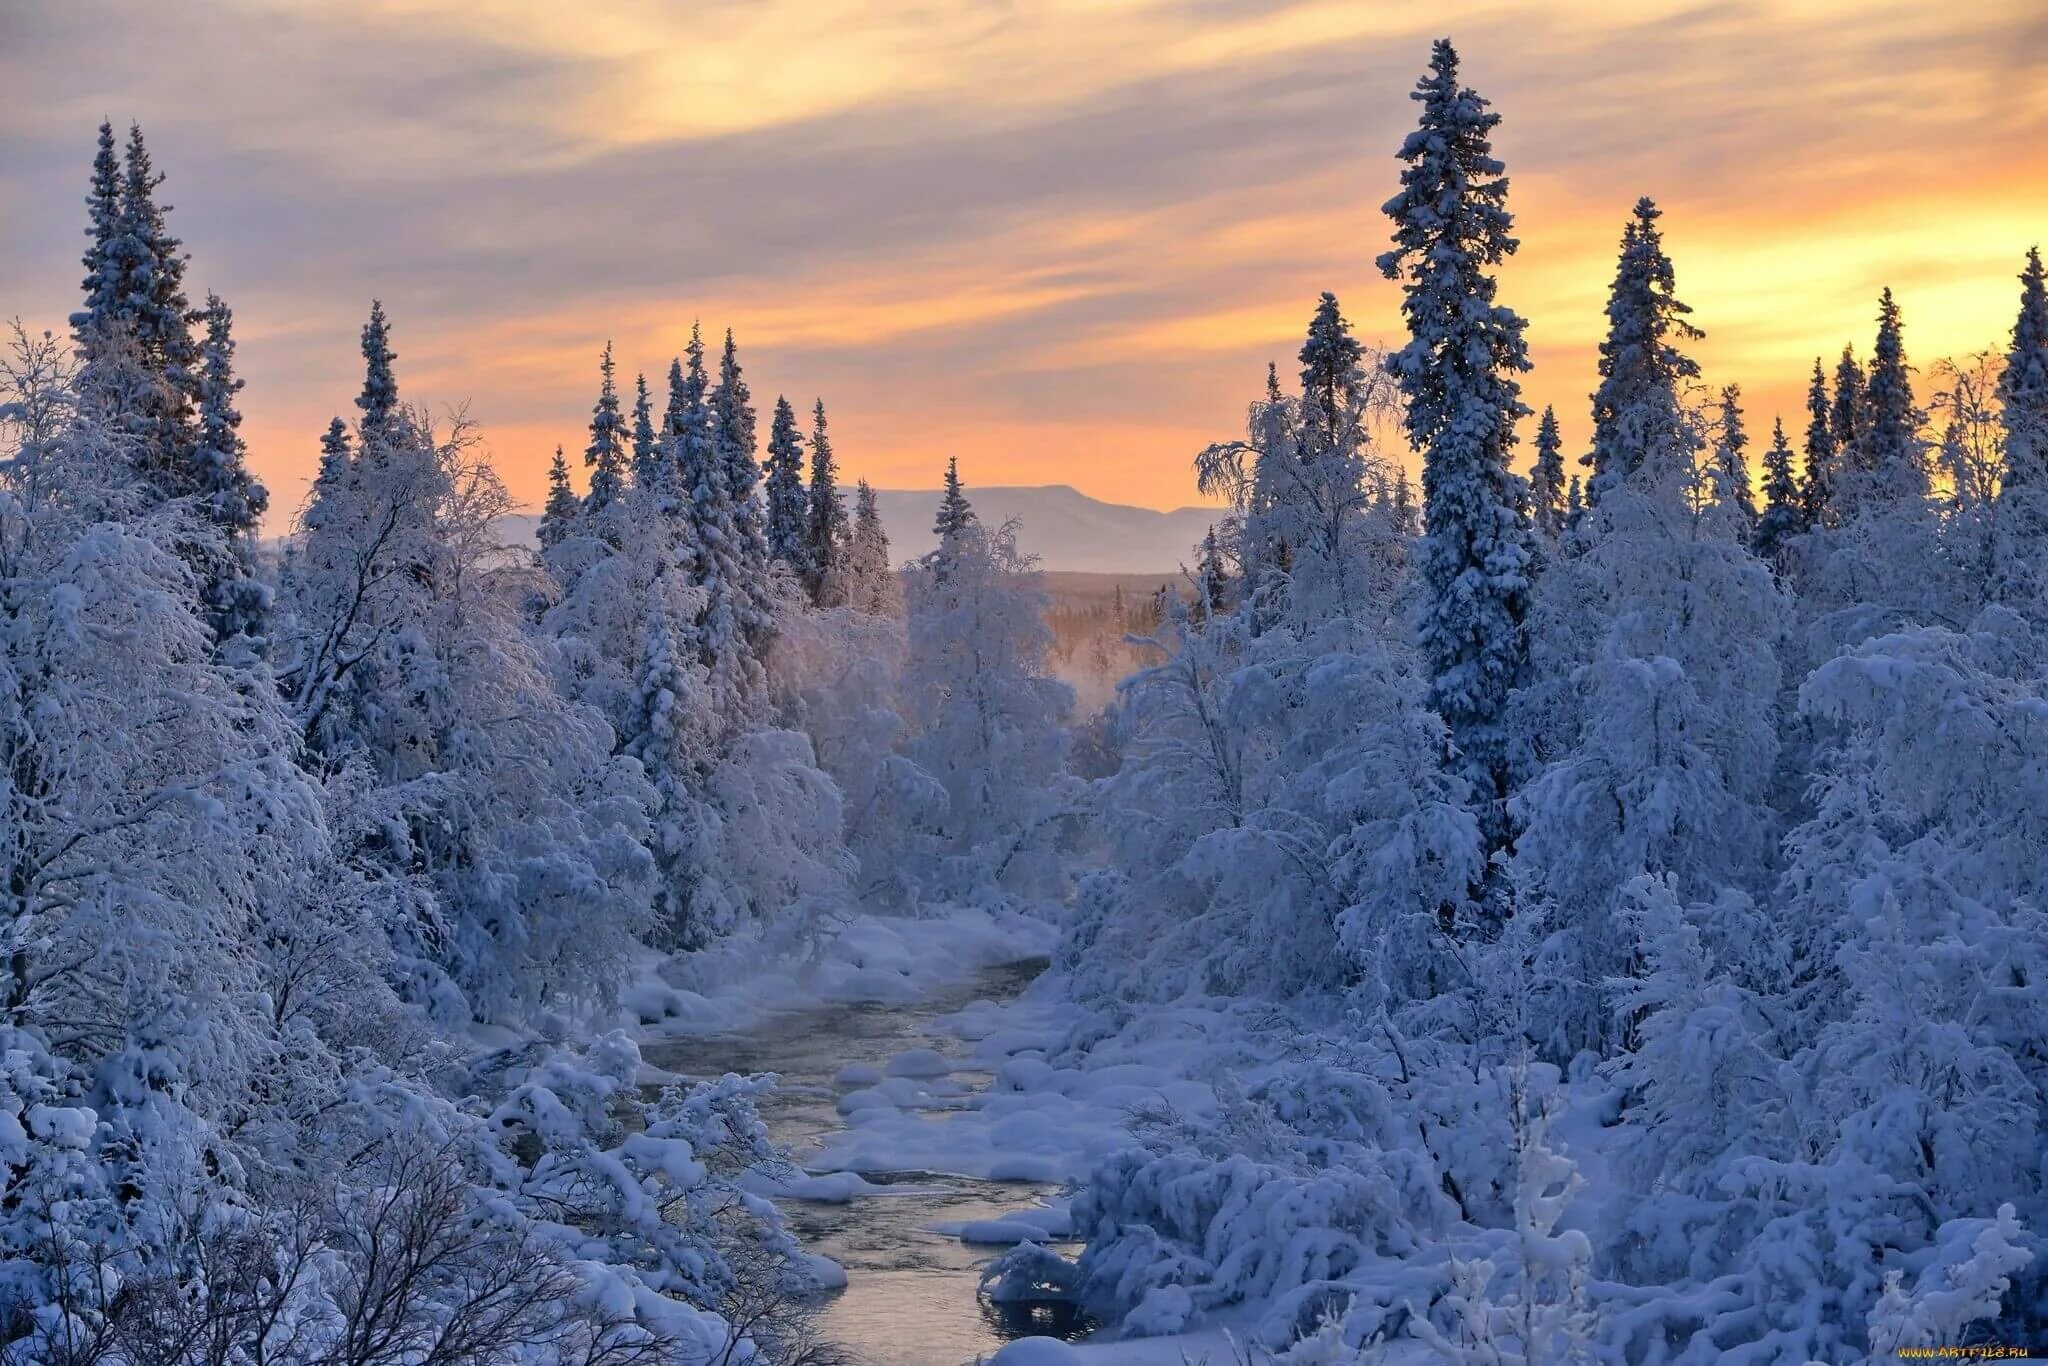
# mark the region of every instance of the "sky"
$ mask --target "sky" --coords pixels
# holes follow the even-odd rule
[[[1362,339],[1399,341],[1398,293],[1376,274],[1415,82],[1438,35],[1458,43],[1467,81],[1494,102],[1522,249],[1503,273],[1500,299],[1530,320],[1529,402],[1556,404],[1570,447],[1583,444],[1604,300],[1623,219],[1639,194],[1657,199],[1709,384],[1740,383],[1753,433],[1781,412],[1796,440],[1812,357],[1869,348],[1879,288],[1895,288],[1917,365],[2005,343],[2024,249],[2048,235],[2048,6],[2037,0],[1899,3],[1895,0],[1495,0],[0,0],[0,315],[60,330],[76,298],[86,178],[98,121],[142,122],[191,259],[192,294],[214,288],[235,307],[251,460],[285,518],[302,503],[322,430],[360,386],[357,335],[373,295],[391,313],[402,391],[439,409],[466,404],[516,495],[537,503],[553,446],[581,451],[603,344],[656,385],[697,318],[712,337],[732,327],[759,407],[824,398],[844,471],[887,487],[931,487],[951,454],[970,484],[1069,484],[1099,498],[1165,509],[1198,501],[1189,464],[1202,445],[1238,434],[1271,359],[1287,374],[1320,290],[1336,291]]]

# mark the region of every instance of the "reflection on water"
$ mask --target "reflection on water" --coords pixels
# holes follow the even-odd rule
[[[868,1180],[891,1188],[841,1204],[785,1199],[783,1210],[807,1248],[837,1260],[848,1272],[848,1286],[829,1306],[822,1321],[825,1334],[874,1366],[959,1366],[1015,1337],[1037,1333],[1076,1337],[1088,1326],[1069,1305],[985,1305],[976,1294],[981,1270],[1000,1249],[970,1246],[928,1230],[931,1224],[992,1219],[1056,1193],[1050,1185],[1026,1182],[992,1182],[924,1172],[866,1173]],[[746,1035],[704,1038],[648,1046],[648,1062],[692,1078],[729,1072],[775,1072],[784,1084],[761,1108],[774,1140],[802,1160],[822,1136],[842,1128],[834,1077],[852,1063],[880,1064],[913,1047],[958,1054],[961,1043],[932,1024],[976,999],[1014,999],[1045,966],[1042,960],[988,971],[958,992],[911,1006],[830,1007],[780,1019]],[[951,1079],[974,1091],[988,1084],[988,1074],[962,1070]]]

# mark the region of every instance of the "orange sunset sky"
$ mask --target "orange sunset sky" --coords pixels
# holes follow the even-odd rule
[[[1101,498],[1165,508],[1196,501],[1189,458],[1205,442],[1235,434],[1269,357],[1291,364],[1318,290],[1336,290],[1361,337],[1394,338],[1396,291],[1375,273],[1413,83],[1439,33],[1458,41],[1468,80],[1496,103],[1522,246],[1500,296],[1530,320],[1532,404],[1556,403],[1571,443],[1583,440],[1604,298],[1623,215],[1639,193],[1658,198],[1709,383],[1740,382],[1755,434],[1779,411],[1796,435],[1804,380],[1815,353],[1867,352],[1879,287],[1897,290],[1916,364],[2005,342],[2023,250],[2048,236],[2048,5],[2039,0],[1517,3],[1207,0],[108,0],[0,1],[0,313],[59,330],[76,297],[85,182],[97,121],[142,121],[192,258],[192,294],[216,288],[236,308],[252,464],[273,489],[273,530],[302,500],[320,431],[357,387],[356,333],[373,294],[392,313],[402,389],[414,400],[469,404],[516,495],[536,501],[554,443],[580,451],[603,341],[656,382],[695,318],[736,329],[757,404],[825,397],[846,473],[892,487],[931,486],[951,453],[971,483],[1068,483]]]

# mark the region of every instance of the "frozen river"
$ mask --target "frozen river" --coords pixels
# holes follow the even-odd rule
[[[1058,1193],[1051,1185],[1022,1181],[992,1181],[924,1170],[868,1170],[865,1179],[883,1189],[841,1203],[790,1198],[780,1203],[807,1247],[842,1264],[849,1284],[827,1307],[822,1325],[828,1338],[856,1352],[868,1366],[962,1366],[1017,1336],[1073,1328],[1020,1310],[997,1310],[976,1296],[980,1270],[1001,1249],[973,1246],[935,1228],[997,1218]],[[943,1027],[944,1019],[975,1000],[1008,1001],[1020,994],[1045,966],[1039,961],[987,970],[962,988],[912,1005],[837,1006],[784,1015],[744,1034],[703,1037],[648,1046],[647,1061],[687,1077],[773,1071],[783,1084],[761,1111],[775,1141],[802,1162],[847,1125],[838,1101],[878,1076],[891,1060],[924,1049],[959,1057],[964,1045]],[[946,1109],[971,1109],[991,1077],[972,1069],[951,1071],[928,1106],[933,1123],[944,1122]]]

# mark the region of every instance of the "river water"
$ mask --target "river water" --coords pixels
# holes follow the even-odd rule
[[[1053,1310],[997,1310],[977,1297],[980,1271],[1000,1249],[970,1246],[930,1228],[937,1223],[992,1219],[1057,1193],[1055,1187],[1033,1182],[996,1182],[921,1171],[867,1172],[867,1180],[891,1188],[841,1205],[789,1198],[779,1203],[807,1249],[828,1256],[845,1267],[849,1283],[826,1308],[821,1326],[829,1339],[859,1354],[867,1366],[964,1366],[1016,1336],[1072,1329],[1042,1316]],[[689,1078],[773,1071],[783,1084],[760,1108],[774,1141],[801,1161],[827,1136],[844,1127],[835,1102],[847,1089],[833,1080],[849,1064],[881,1066],[896,1054],[921,1047],[960,1057],[963,1045],[937,1023],[974,1000],[1014,1000],[1045,966],[1043,960],[989,970],[958,990],[914,1004],[829,1007],[785,1015],[745,1034],[702,1037],[647,1046],[648,1062]],[[956,1102],[965,1109],[990,1079],[988,1073],[963,1069],[950,1078],[970,1090]]]

